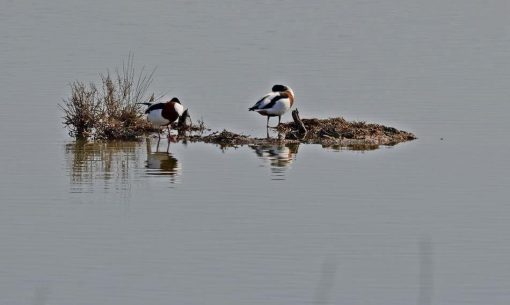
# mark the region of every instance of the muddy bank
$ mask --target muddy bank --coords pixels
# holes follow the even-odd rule
[[[325,146],[339,145],[344,146],[369,145],[394,145],[399,143],[416,139],[414,134],[391,127],[377,124],[362,122],[348,121],[341,117],[336,118],[320,119],[302,119],[301,121],[306,129],[306,133],[300,133],[298,127],[298,123],[294,122],[281,124],[277,129],[279,133],[283,133],[286,139],[298,139],[301,143],[318,144]]]
[[[179,138],[186,141],[195,142],[200,142],[216,144],[222,147],[250,145],[283,144],[301,143],[308,144],[320,144],[325,147],[348,147],[354,149],[374,149],[381,145],[395,145],[399,143],[416,139],[414,134],[391,127],[377,124],[373,124],[362,122],[348,121],[341,117],[324,119],[299,119],[299,113],[296,109],[293,113],[294,121],[280,124],[277,128],[269,128],[278,135],[271,137],[261,138],[257,138],[247,135],[234,133],[226,130],[218,131],[205,135],[201,134],[197,135],[182,133]]]

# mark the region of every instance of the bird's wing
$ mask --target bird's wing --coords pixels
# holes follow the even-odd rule
[[[146,114],[150,112],[151,111],[159,109],[163,109],[165,104],[166,103],[155,103],[157,104],[153,104],[147,108],[145,112]]]
[[[255,109],[259,109],[261,105],[265,104],[266,99],[270,96],[268,95],[265,96],[255,103],[250,109],[254,110]]]
[[[271,99],[280,94],[277,92],[273,92],[269,93],[259,100],[254,106],[250,108],[250,110],[254,110],[261,109],[271,101]]]
[[[262,107],[258,109],[268,109],[273,108],[277,101],[283,99],[287,98],[288,97],[279,94],[275,96],[269,101],[270,102],[266,104]]]

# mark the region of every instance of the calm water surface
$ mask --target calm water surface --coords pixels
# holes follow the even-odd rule
[[[508,304],[510,300],[510,220],[509,190],[510,36],[509,5],[507,1],[229,1],[214,2],[200,1],[4,1],[0,13],[0,246],[0,304],[410,304]],[[69,94],[68,83],[74,80],[96,81],[99,73],[119,65],[133,51],[138,66],[157,67],[153,91],[179,96],[194,118],[203,118],[213,130],[224,128],[257,136],[264,136],[264,119],[246,111],[274,83],[286,83],[296,91],[296,104],[303,117],[343,115],[348,119],[379,122],[416,133],[420,140],[371,151],[334,150],[312,145],[222,148],[213,145],[172,143],[160,142],[159,150],[153,138],[135,142],[89,143],[74,142],[62,127],[58,103]]]

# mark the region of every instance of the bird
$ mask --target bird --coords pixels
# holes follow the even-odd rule
[[[291,108],[294,102],[294,94],[293,90],[289,87],[284,85],[277,85],[279,84],[273,86],[271,92],[267,94],[251,107],[248,111],[255,111],[262,115],[267,116],[267,122],[266,127],[269,128],[269,118],[272,117],[278,116],[278,126],[281,122],[281,116]]]
[[[180,101],[177,97],[173,97],[170,101],[158,103],[138,103],[150,106],[146,109],[145,113],[149,122],[159,129],[163,126],[166,126],[168,131],[168,135],[170,138],[170,124],[178,120],[181,116],[186,115],[187,110],[185,111]],[[160,139],[160,133],[158,130],[158,136]]]

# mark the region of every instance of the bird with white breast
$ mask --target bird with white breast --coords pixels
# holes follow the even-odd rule
[[[182,116],[187,114],[187,110],[185,110],[178,98],[174,97],[170,101],[158,103],[139,103],[149,106],[146,110],[147,117],[148,121],[158,128],[166,126],[168,131],[168,135],[170,138],[170,125],[178,120]],[[158,132],[158,136],[160,139],[160,132]]]
[[[267,94],[262,98],[253,106],[248,111],[254,111],[260,114],[260,115],[267,116],[267,122],[266,127],[269,128],[269,118],[279,116],[278,126],[281,122],[281,116],[289,110],[290,110],[293,105],[294,101],[294,93],[291,88],[284,85],[274,85],[271,92]]]

